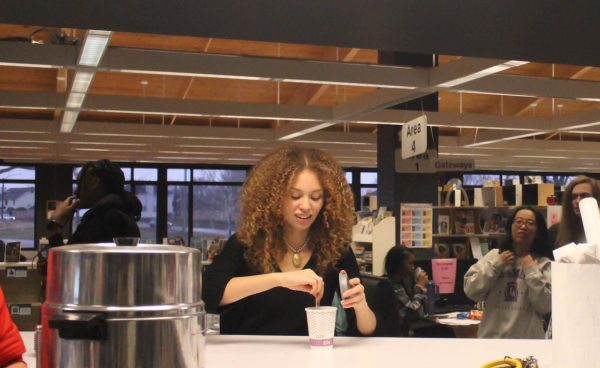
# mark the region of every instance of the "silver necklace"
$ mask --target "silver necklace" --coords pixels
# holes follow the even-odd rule
[[[292,263],[295,268],[300,268],[301,266],[301,261],[300,252],[305,248],[308,243],[309,237],[307,237],[304,243],[298,248],[297,249],[293,247],[289,244],[288,243],[284,237],[283,240],[287,247],[293,252],[292,259]]]

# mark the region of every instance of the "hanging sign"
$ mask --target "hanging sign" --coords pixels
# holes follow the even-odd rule
[[[430,149],[425,152],[414,157],[409,159],[402,159],[402,150],[399,148],[395,150],[395,171],[398,173],[434,173],[435,170],[432,164],[433,160],[438,157],[437,151],[433,149]]]
[[[427,118],[425,114],[402,125],[401,134],[400,138],[402,151],[402,159],[409,158],[424,153],[427,149]]]

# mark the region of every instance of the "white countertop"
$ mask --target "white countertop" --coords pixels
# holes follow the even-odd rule
[[[234,336],[214,335],[208,337],[206,349],[207,354],[205,368],[219,367],[274,368],[338,367],[343,368],[359,367],[364,368],[380,365],[396,365],[406,367],[421,367],[478,368],[488,361],[502,358],[506,355],[521,358],[532,355],[538,359],[540,368],[551,368],[552,353],[550,340],[509,340],[465,339],[385,338],[366,338],[336,337],[333,350],[317,350],[309,348],[308,337],[256,336]],[[33,353],[33,332],[21,332],[27,346],[26,360],[30,368],[35,367],[35,357]]]

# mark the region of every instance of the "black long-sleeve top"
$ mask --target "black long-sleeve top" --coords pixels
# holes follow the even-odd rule
[[[262,274],[252,269],[246,262],[244,256],[245,246],[234,234],[224,246],[222,251],[204,273],[203,288],[203,298],[208,312],[220,312],[220,326],[222,334],[266,335],[308,335],[305,307],[315,306],[315,299],[310,294],[281,287],[276,287],[260,293],[249,296],[231,304],[219,307],[227,283],[233,278]],[[322,276],[324,280],[324,293],[320,305],[331,305],[335,291],[339,292],[338,272],[345,269],[349,278],[359,277],[359,271],[353,251],[349,246],[343,253],[335,268],[329,270]],[[356,317],[352,308],[345,309],[348,322],[347,335],[360,335],[356,326]],[[316,257],[314,253],[304,268],[310,268],[316,272]],[[274,272],[282,272],[278,269]]]

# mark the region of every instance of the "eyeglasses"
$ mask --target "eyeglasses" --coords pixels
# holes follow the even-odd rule
[[[513,220],[513,224],[520,228],[521,226],[525,225],[529,228],[532,228],[537,226],[536,222],[533,220],[527,220],[520,218],[516,218]]]
[[[576,200],[578,197],[581,201],[581,199],[592,197],[592,193],[582,192],[580,193],[572,193],[571,196],[571,200]]]

